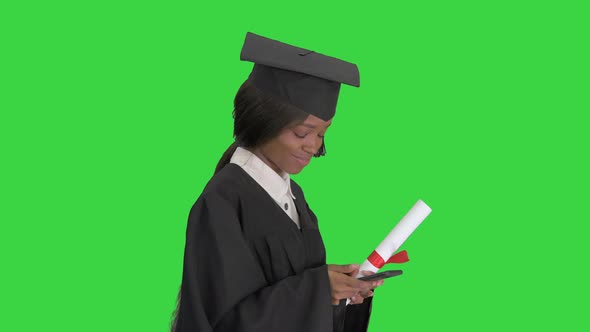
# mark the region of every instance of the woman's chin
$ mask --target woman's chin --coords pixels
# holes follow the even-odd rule
[[[294,167],[290,167],[287,171],[288,174],[295,175],[301,172],[304,168],[305,167],[297,166],[292,166]]]

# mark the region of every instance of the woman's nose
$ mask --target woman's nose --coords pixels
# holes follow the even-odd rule
[[[319,137],[315,136],[317,137],[311,139],[307,141],[303,148],[306,153],[312,154],[312,155],[317,153],[319,149],[320,149],[323,142],[323,138]]]

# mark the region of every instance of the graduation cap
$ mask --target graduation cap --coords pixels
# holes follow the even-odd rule
[[[248,79],[259,89],[325,121],[329,120],[334,116],[341,83],[359,87],[359,73],[357,65],[309,50],[287,44],[248,32],[241,52],[240,59],[246,61],[254,62],[254,67]]]

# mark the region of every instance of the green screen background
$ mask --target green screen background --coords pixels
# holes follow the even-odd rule
[[[577,331],[588,329],[588,125],[589,97],[588,6],[582,1],[472,1],[308,2],[88,1],[0,4],[0,103],[1,195],[0,223],[2,331],[166,331],[180,282],[187,215],[226,147],[232,142],[232,98],[252,67],[238,57],[247,30],[359,64],[361,88],[342,87],[336,118],[326,138],[328,155],[315,161],[294,179],[303,187],[312,210],[318,215],[330,263],[361,263],[418,199],[423,199],[434,211],[402,247],[408,250],[412,261],[402,266],[405,275],[388,280],[376,293],[370,331],[502,330]]]

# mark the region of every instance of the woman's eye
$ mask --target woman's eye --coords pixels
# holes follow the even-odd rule
[[[301,139],[306,138],[309,133],[305,133],[301,134],[302,133],[293,132],[296,137],[301,138]],[[323,139],[326,136],[324,135],[318,135],[320,134],[317,135],[318,137]]]

